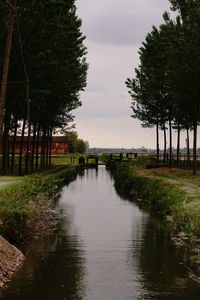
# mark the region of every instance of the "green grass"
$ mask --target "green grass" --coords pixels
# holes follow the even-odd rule
[[[49,199],[56,195],[64,183],[67,183],[75,178],[77,173],[77,168],[70,166],[60,166],[48,172],[41,173],[23,177],[23,181],[5,187],[0,190],[0,234],[1,234],[10,240],[15,242],[18,241],[26,236],[27,225],[40,211],[40,204],[48,203]]]
[[[52,164],[53,166],[64,165],[68,165],[70,164],[77,165],[79,157],[83,156],[87,156],[85,154],[73,153],[65,155],[52,155]],[[15,156],[14,167],[14,175],[18,176],[18,170],[19,156],[17,155]],[[26,155],[23,155],[22,158],[22,165],[21,174],[24,175],[25,173],[25,167]],[[38,173],[40,170],[40,157],[39,155],[38,162]],[[8,175],[12,175],[13,176],[11,173],[11,168],[9,167],[7,171],[8,171]],[[0,166],[2,166],[2,155],[0,155]],[[10,156],[10,165],[11,163],[11,154]],[[34,159],[34,167],[36,162]],[[0,170],[1,172],[1,167]],[[0,177],[1,179],[1,175]]]
[[[73,164],[77,165],[78,163],[78,159],[82,156],[86,157],[85,156],[87,155],[83,154],[84,155],[77,153],[70,153],[72,154],[62,155],[53,155],[52,158],[52,165],[56,166],[57,165],[66,165]]]
[[[200,237],[200,195],[195,195],[188,193],[181,188],[182,186],[181,181],[178,177],[177,172],[170,172],[159,170],[146,170],[138,169],[132,165],[114,163],[111,168],[117,190],[123,195],[131,199],[141,198],[148,202],[150,210],[166,215],[170,215],[172,218],[173,225],[178,229],[188,234]],[[188,185],[192,183],[194,184],[197,182],[197,178],[193,179],[187,171],[180,171],[180,178],[188,179]],[[174,184],[170,182],[169,179],[174,180]]]

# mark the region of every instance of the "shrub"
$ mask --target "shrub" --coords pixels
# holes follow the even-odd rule
[[[5,188],[0,190],[0,233],[7,238],[12,241],[18,241],[23,238],[26,230],[26,225],[28,221],[39,212],[38,210],[40,206],[38,204],[42,201],[47,201],[55,195],[65,183],[69,183],[70,181],[75,179],[77,173],[77,169],[71,166],[65,167],[59,167],[52,171],[44,173],[27,176],[23,177],[23,182],[5,187]]]

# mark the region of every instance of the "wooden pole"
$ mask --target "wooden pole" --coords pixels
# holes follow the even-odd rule
[[[3,71],[1,86],[0,97],[0,150],[2,153],[3,145],[3,126],[4,122],[5,106],[7,92],[8,76],[9,72],[10,60],[12,44],[14,26],[16,15],[17,6],[16,4],[16,0],[12,0],[11,3],[11,11],[8,24],[7,40],[6,41],[5,54],[4,58]]]

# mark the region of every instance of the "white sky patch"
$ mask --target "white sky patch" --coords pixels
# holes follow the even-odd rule
[[[82,31],[87,38],[85,42],[88,49],[87,59],[90,66],[88,73],[87,88],[81,95],[82,107],[75,111],[76,121],[76,129],[80,137],[89,141],[91,147],[113,147],[128,148],[146,146],[146,147],[155,148],[155,129],[145,129],[141,127],[140,122],[130,117],[132,113],[131,107],[131,99],[125,84],[125,80],[129,77],[133,77],[135,69],[139,64],[138,50],[147,33],[151,31],[152,25],[159,26],[162,22],[162,15],[166,10],[169,11],[170,5],[169,0],[77,0],[78,15],[83,19]],[[185,138],[182,139],[183,146],[185,146]],[[161,139],[160,146],[163,144]]]

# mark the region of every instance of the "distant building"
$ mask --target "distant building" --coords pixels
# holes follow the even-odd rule
[[[68,138],[65,136],[53,136],[52,139],[52,149],[51,154],[58,155],[64,155],[69,153]]]
[[[54,136],[52,137],[51,154],[54,155],[64,155],[69,153],[68,140],[69,139],[65,136]],[[21,138],[22,137],[18,136],[16,138],[15,154],[17,154],[17,156],[20,152],[20,148]],[[27,146],[27,136],[24,137],[23,148],[23,154],[26,154]],[[9,139],[9,150],[10,154],[12,152],[13,142],[13,136],[10,136]],[[41,153],[42,143],[42,137],[40,137],[39,140],[39,153]],[[31,137],[31,146],[32,148],[33,141],[33,137]]]

